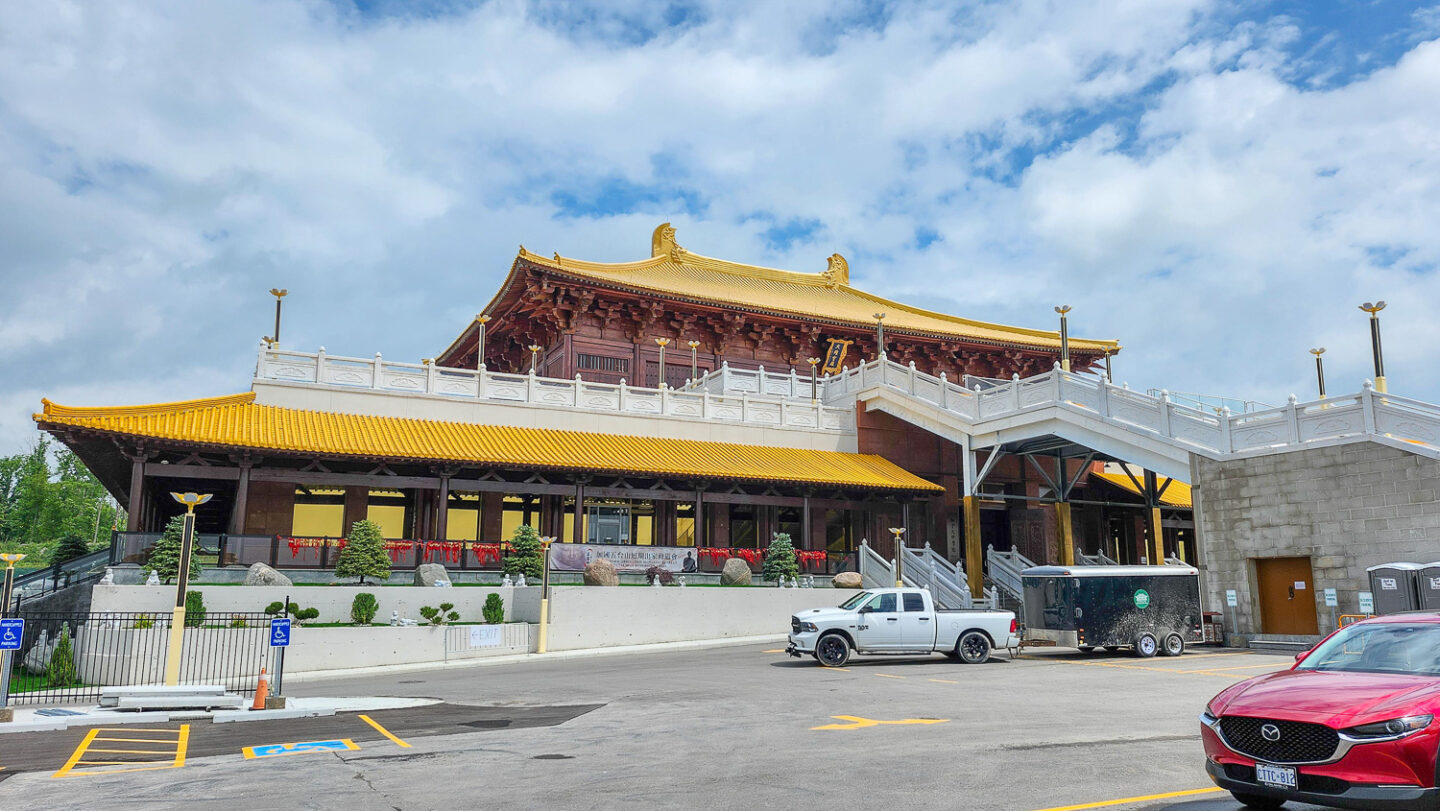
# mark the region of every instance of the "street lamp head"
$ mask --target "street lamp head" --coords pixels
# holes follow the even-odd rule
[[[654,340],[657,345],[663,348],[669,345],[672,339],[669,338],[655,338]]]
[[[170,494],[175,501],[185,506],[188,513],[193,513],[195,507],[205,504],[212,499],[213,494],[198,494],[194,492],[187,492],[183,493],[173,492]]]
[[[876,313],[872,316],[878,321],[883,321],[887,314],[883,312]]]
[[[543,348],[537,344],[530,344],[527,348],[533,353],[540,351]]]
[[[1059,314],[1063,316],[1072,310],[1072,307],[1069,305],[1062,305],[1054,307],[1054,311]]]
[[[894,534],[897,541],[900,537],[906,530],[905,528],[895,528],[893,527],[888,530]]]
[[[1386,307],[1386,303],[1382,300],[1373,303],[1369,302],[1366,302],[1358,306],[1361,310],[1367,312],[1373,316]]]
[[[12,568],[13,570],[15,564],[23,560],[27,555],[23,553],[0,553],[0,560],[3,560],[7,564],[7,568]]]
[[[692,350],[696,350],[702,344],[697,340],[691,340],[686,343]]]
[[[288,289],[271,288],[269,292],[278,299],[282,298],[288,294]]]
[[[806,360],[806,361],[812,368],[818,365],[822,359],[813,357]]]
[[[1317,357],[1317,358],[1325,353],[1326,349],[1323,347],[1309,349],[1309,352]]]
[[[487,323],[491,320],[491,317],[485,314],[481,313],[476,316],[475,321],[483,325]]]

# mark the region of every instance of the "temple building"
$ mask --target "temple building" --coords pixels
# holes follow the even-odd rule
[[[400,569],[432,558],[458,569],[496,569],[502,543],[523,523],[563,542],[694,550],[701,571],[716,569],[725,556],[763,548],[777,531],[791,535],[809,573],[826,573],[847,565],[863,540],[884,555],[894,555],[892,530],[903,528],[906,546],[925,546],[978,574],[982,545],[1044,563],[1095,555],[1135,564],[1161,554],[1194,559],[1188,487],[1066,441],[980,446],[855,400],[853,386],[883,384],[982,402],[986,391],[1016,378],[1069,374],[1092,380],[1120,345],[955,317],[891,301],[850,286],[848,262],[837,253],[815,274],[771,269],[704,257],[681,248],[667,223],[653,233],[649,259],[609,265],[520,250],[500,291],[436,358],[412,363],[261,345],[249,391],[169,404],[78,407],[45,402],[35,422],[74,450],[129,512],[129,524],[120,537],[126,559],[138,559],[179,506],[167,494],[185,489],[215,494],[197,519],[220,564],[327,568],[352,522],[366,517],[380,524]]]

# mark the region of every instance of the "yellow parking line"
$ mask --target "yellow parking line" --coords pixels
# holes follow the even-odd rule
[[[367,715],[362,714],[357,716],[398,746],[405,748],[411,748],[411,745],[397,737]]]
[[[1220,653],[1213,653],[1199,654],[1185,653],[1182,658],[1185,660],[1211,657],[1234,656],[1254,656],[1258,654],[1243,652],[1222,652]]]
[[[783,649],[773,649],[769,650],[765,650],[761,653],[768,654],[784,653],[787,652]]]
[[[1234,670],[1266,668],[1285,669],[1285,665],[1278,665],[1275,663],[1244,666],[1213,665],[1209,667],[1195,670],[1178,670],[1173,672],[1187,673],[1198,672],[1221,672]]]
[[[1140,796],[1105,801],[1101,801],[1043,809],[1039,811],[1075,811],[1116,806],[1156,800],[1219,792],[1223,790],[1216,787],[1205,788]]]
[[[884,678],[899,679],[905,679],[906,677],[888,674],[880,673],[876,673],[875,676]]]
[[[957,684],[960,682],[952,680],[934,679],[928,679],[926,680],[935,683],[953,684]]]
[[[96,728],[89,731],[64,765],[51,778],[57,778],[166,769],[183,767],[188,746],[189,724],[182,724],[178,730],[134,730],[141,732],[163,732],[177,736],[172,740],[148,738],[144,739],[124,739],[99,737],[101,732],[132,732],[132,730],[108,728]],[[83,759],[90,751],[101,752],[124,753],[126,750],[91,750],[90,746],[97,740],[135,740],[150,743],[160,743],[174,745],[173,751],[156,751],[133,752],[139,754],[165,755],[169,758],[150,761],[93,761]],[[77,770],[76,766],[110,766],[129,765],[137,768],[96,771]]]

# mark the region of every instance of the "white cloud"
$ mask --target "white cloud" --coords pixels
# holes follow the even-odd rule
[[[1400,62],[1337,88],[1299,81],[1298,22],[1281,18],[1235,23],[1207,1],[898,5],[867,21],[868,5],[714,3],[690,26],[653,35],[663,11],[641,2],[583,23],[570,6],[489,3],[441,16],[370,19],[319,1],[116,3],[0,6],[0,225],[4,374],[16,383],[0,411],[0,444],[23,445],[39,394],[88,402],[201,396],[245,389],[256,339],[271,329],[269,286],[287,286],[285,343],[347,354],[421,358],[444,346],[496,289],[518,245],[611,261],[644,255],[655,223],[674,220],[684,244],[702,253],[816,271],[835,249],[850,255],[854,278],[874,291],[1001,322],[1047,326],[1062,299],[1074,305],[1077,332],[1120,338],[1127,348],[1116,363],[1133,384],[1278,400],[1309,388],[1308,346],[1328,345],[1332,390],[1355,388],[1369,366],[1359,300],[1384,297],[1392,390],[1440,400],[1440,384],[1426,378],[1439,264],[1440,44],[1419,38]],[[570,216],[554,201],[561,195],[587,201],[613,180],[647,192],[610,216]],[[763,231],[789,219],[820,222],[812,235],[771,250]],[[925,249],[914,242],[921,227],[939,236]]]

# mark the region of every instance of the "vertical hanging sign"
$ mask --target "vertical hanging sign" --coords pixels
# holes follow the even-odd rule
[[[829,346],[826,352],[824,363],[820,370],[821,375],[837,374],[841,369],[849,347],[854,342],[850,340],[832,339],[829,342]]]

